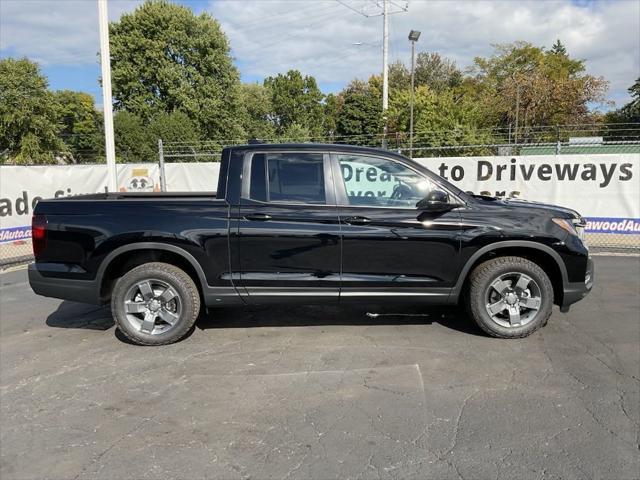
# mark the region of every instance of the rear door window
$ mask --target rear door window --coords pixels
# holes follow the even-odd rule
[[[294,203],[325,204],[326,202],[323,153],[267,153],[254,155],[252,159],[250,187],[250,198],[254,200],[282,203]]]

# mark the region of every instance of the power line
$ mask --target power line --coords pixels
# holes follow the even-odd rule
[[[243,55],[250,55],[278,45],[286,41],[305,36],[308,36],[307,29],[325,21],[332,17],[337,12],[332,11],[330,12],[326,12],[319,17],[317,17],[310,23],[304,25],[300,25],[303,29],[302,31],[282,36],[277,41],[265,42],[264,38],[260,39],[262,44],[257,47],[242,52]],[[274,35],[270,37],[268,36],[265,38],[274,38],[278,36]]]
[[[285,13],[279,13],[265,17],[261,17],[251,22],[243,23],[240,28],[232,28],[236,32],[240,32],[250,30],[258,25],[264,25],[274,19],[281,20],[285,19],[289,21],[288,17],[292,17],[292,21],[302,14],[306,14],[306,16],[326,10],[327,5],[320,3],[312,3],[310,7],[307,4],[307,8],[303,8],[299,10],[290,10]],[[273,28],[273,24],[272,26],[269,28]]]

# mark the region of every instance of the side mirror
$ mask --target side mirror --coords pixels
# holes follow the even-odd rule
[[[440,190],[432,190],[425,198],[419,201],[416,205],[418,209],[430,212],[445,212],[456,208],[460,205],[449,202],[449,196],[447,193]]]

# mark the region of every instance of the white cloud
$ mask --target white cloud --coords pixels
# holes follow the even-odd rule
[[[98,62],[99,39],[97,2],[92,0],[0,0],[0,51],[3,55],[7,53],[16,56],[26,56],[44,65],[80,65]],[[111,20],[117,19],[123,12],[132,10],[141,0],[110,0],[109,5],[109,16]]]
[[[640,2],[633,0],[604,0],[578,5],[568,0],[528,1],[504,0],[491,1],[463,0],[410,0],[408,13],[392,15],[390,23],[390,59],[409,59],[409,46],[406,36],[411,28],[423,31],[418,44],[419,49],[439,52],[454,59],[462,68],[471,65],[474,56],[491,54],[491,44],[524,40],[549,47],[558,37],[564,42],[572,56],[586,59],[589,73],[603,76],[612,82],[610,96],[620,104],[628,100],[626,90],[640,74]],[[381,17],[366,18],[334,0],[253,0],[231,1],[209,0],[208,10],[219,20],[230,39],[234,54],[244,79],[259,78],[294,68],[315,76],[321,83],[342,86],[354,77],[365,78],[381,70]],[[0,54],[30,57],[44,65],[95,64],[99,47],[96,0],[0,0]],[[122,12],[132,10],[141,0],[109,0],[111,20],[117,19]],[[366,6],[369,12],[376,9],[375,0],[343,0],[356,9]],[[405,4],[405,0],[392,0],[397,5]]]
[[[568,0],[526,1],[413,0],[409,2],[409,12],[390,16],[390,51],[392,60],[398,58],[408,62],[409,46],[406,36],[411,28],[423,31],[418,45],[419,49],[439,52],[454,59],[462,68],[471,65],[474,57],[492,54],[492,44],[524,40],[534,44],[549,47],[560,37],[573,57],[586,59],[589,73],[607,78],[611,83],[610,97],[622,103],[628,99],[626,90],[640,74],[640,2],[632,0],[604,1],[577,6]],[[336,1],[327,0],[309,1],[284,0],[241,2],[212,0],[208,9],[222,24],[230,39],[234,55],[241,63],[243,75],[261,77],[295,68],[315,76],[321,82],[345,83],[355,76],[365,78],[381,70],[381,53],[382,21],[380,17],[364,17]],[[359,9],[366,5],[375,7],[375,1],[347,0],[350,6]],[[395,4],[400,5],[406,2],[395,0]],[[357,42],[363,42],[362,46],[353,46]]]

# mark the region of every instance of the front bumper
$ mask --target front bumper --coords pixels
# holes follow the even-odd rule
[[[593,286],[594,278],[594,267],[592,258],[590,256],[587,260],[587,267],[584,282],[567,283],[564,288],[562,305],[560,306],[560,310],[564,312],[568,311],[571,305],[579,301],[589,294]]]
[[[100,286],[98,282],[94,280],[84,280],[64,278],[59,276],[50,276],[52,273],[59,274],[61,269],[52,267],[50,270],[47,266],[56,264],[41,264],[35,263],[28,266],[28,274],[30,286],[35,293],[39,295],[84,303],[96,304],[100,304]]]

